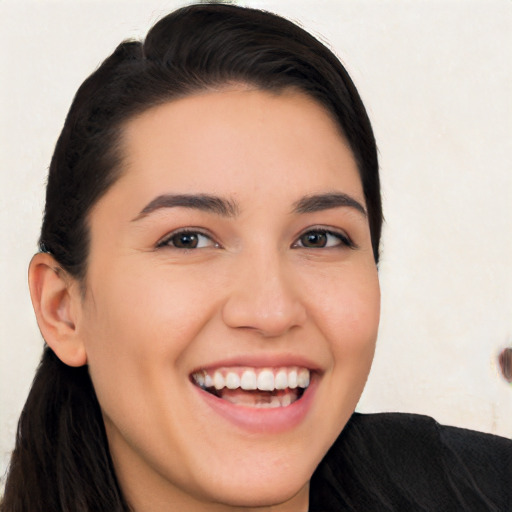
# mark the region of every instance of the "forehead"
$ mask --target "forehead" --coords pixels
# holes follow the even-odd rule
[[[212,185],[218,182],[220,177],[231,180],[234,187],[243,178],[246,185],[251,176],[256,183],[277,175],[285,182],[309,178],[312,188],[329,174],[336,180],[345,175],[350,175],[360,184],[354,157],[337,124],[323,106],[305,94],[294,91],[275,93],[245,88],[201,93],[152,108],[129,122],[124,129],[122,151],[124,158],[123,167],[128,178],[143,180],[174,178],[175,187],[183,178],[192,189],[199,180],[213,180]]]
[[[286,212],[304,196],[337,192],[348,194],[365,207],[365,200],[358,170],[353,154],[332,117],[320,104],[305,94],[289,91],[277,94],[259,90],[244,88],[201,93],[163,104],[146,111],[125,124],[121,140],[121,177],[97,203],[91,213],[92,231],[96,222],[113,221],[124,222],[136,216],[154,198],[163,194],[204,194],[215,195],[233,200],[245,211],[275,207],[275,213]]]

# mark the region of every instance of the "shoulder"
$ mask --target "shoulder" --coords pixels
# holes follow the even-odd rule
[[[412,414],[386,413],[364,415],[355,413],[320,465],[312,481],[312,495],[317,492],[326,499],[338,499],[337,505],[349,510],[397,510],[464,510],[505,511],[512,501],[512,441],[501,437],[454,427],[442,426],[430,417]]]
[[[401,453],[407,452],[407,460],[414,461],[418,459],[423,461],[438,458],[449,460],[453,459],[468,464],[468,469],[477,469],[483,465],[487,465],[489,470],[496,469],[508,469],[508,476],[512,476],[512,440],[491,434],[450,426],[441,425],[431,417],[416,414],[394,413],[362,414],[354,413],[337,442],[341,444],[353,438],[363,438],[369,449],[382,449],[394,458]]]
[[[417,414],[394,413],[361,414],[354,413],[337,441],[343,442],[344,437],[364,436],[366,441],[373,440],[380,443],[384,440],[389,443],[388,448],[405,448],[404,444],[409,445],[420,445],[430,442],[429,449],[436,448],[444,450],[448,449],[461,454],[485,457],[486,453],[497,451],[510,463],[512,463],[512,440],[498,436],[457,427],[442,425],[431,417]]]

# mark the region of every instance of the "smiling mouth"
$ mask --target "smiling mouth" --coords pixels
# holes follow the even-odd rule
[[[259,369],[245,367],[241,368],[218,368],[214,370],[199,370],[191,375],[192,382],[205,391],[236,405],[255,408],[271,408],[286,407],[300,399],[310,383],[310,370],[306,368],[296,367],[264,368]]]

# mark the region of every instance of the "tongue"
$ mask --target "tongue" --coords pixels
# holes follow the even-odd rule
[[[246,391],[239,388],[233,390],[226,388],[224,388],[216,393],[219,397],[232,403],[240,405],[256,407],[261,406],[272,406],[276,407],[285,405],[292,403],[298,399],[298,389],[276,390],[272,392],[266,391]]]

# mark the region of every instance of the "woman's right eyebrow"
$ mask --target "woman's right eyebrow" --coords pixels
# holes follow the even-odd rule
[[[155,211],[164,208],[168,208],[181,207],[199,210],[209,212],[225,217],[236,217],[239,213],[239,206],[235,201],[216,196],[205,194],[164,194],[156,197],[148,203],[132,221],[137,221],[145,217]]]

